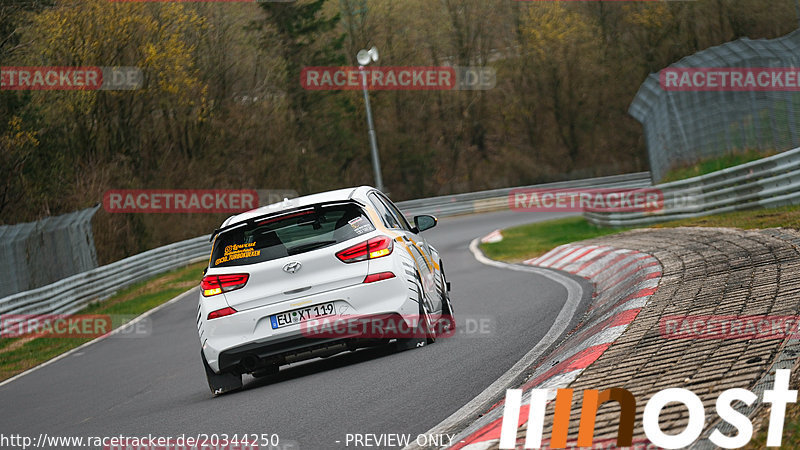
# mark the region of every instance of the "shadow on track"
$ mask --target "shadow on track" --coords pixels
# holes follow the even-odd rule
[[[319,358],[282,367],[280,371],[276,374],[258,378],[247,375],[242,392],[307,376],[337,369],[341,367],[354,365],[397,354],[403,351],[396,349],[394,342],[374,347],[365,348],[345,352],[325,358]],[[426,350],[428,346],[413,351],[417,352]]]

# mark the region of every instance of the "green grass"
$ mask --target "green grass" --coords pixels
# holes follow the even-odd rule
[[[727,168],[732,167],[756,160],[776,154],[775,150],[769,152],[753,150],[748,151],[733,153],[718,157],[706,159],[689,166],[675,168],[667,172],[660,182],[665,183],[707,174]]]
[[[746,229],[759,229],[780,227],[796,229],[800,229],[800,206],[787,206],[777,208],[746,210],[704,217],[685,219],[652,225],[656,228],[685,226],[708,227],[726,227]]]
[[[87,314],[110,315],[112,320],[112,327],[117,328],[137,316],[173,298],[199,283],[206,262],[195,264],[163,274],[131,286],[119,292],[110,298],[98,303],[92,304],[77,314]],[[23,337],[21,338],[0,338],[0,381],[7,379],[81,345],[94,338],[56,337],[41,337],[35,338]]]
[[[785,449],[800,448],[800,407],[795,403],[790,403],[787,406],[785,415],[781,448]],[[763,424],[760,430],[756,430],[756,432],[750,443],[743,448],[747,449],[763,449],[767,448],[766,444],[767,436],[767,430],[769,419],[762,411],[763,420]]]
[[[540,256],[553,248],[563,244],[617,233],[626,230],[618,228],[602,228],[591,225],[581,217],[573,217],[524,225],[503,230],[503,240],[497,243],[481,243],[480,248],[489,258],[510,262],[517,262]],[[789,206],[787,207],[741,211],[697,218],[679,220],[653,225],[652,228],[685,227],[729,227],[747,229],[758,229],[780,227],[800,229],[800,206]]]
[[[481,248],[488,258],[512,262],[517,262],[540,255],[559,245],[600,236],[617,233],[621,229],[600,228],[590,224],[581,217],[571,217],[515,227],[503,230],[503,240],[497,243],[481,244]]]

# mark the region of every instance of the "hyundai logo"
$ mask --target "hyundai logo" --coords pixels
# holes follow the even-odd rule
[[[292,273],[292,274],[298,271],[302,266],[301,262],[294,261],[290,262],[283,266],[283,271],[284,271],[288,273]]]

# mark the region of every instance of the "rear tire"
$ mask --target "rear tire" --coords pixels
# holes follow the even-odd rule
[[[442,318],[440,318],[440,323],[436,323],[436,332],[442,334],[452,334],[455,330],[456,324],[452,304],[450,298],[446,277],[444,271],[443,264],[440,260],[439,264],[441,269],[442,297],[441,299],[442,303]]]
[[[225,394],[225,393],[241,389],[243,385],[242,382],[242,377],[243,376],[225,372],[218,374],[213,371],[208,364],[203,352],[201,350],[201,356],[205,370],[209,388],[214,396]]]
[[[396,346],[400,351],[423,347],[428,344],[433,344],[437,338],[426,306],[424,300],[421,290],[418,288],[417,292],[418,296],[419,310],[419,322],[415,331],[416,332],[422,331],[425,335],[420,337],[415,336],[411,338],[403,338],[397,339]]]

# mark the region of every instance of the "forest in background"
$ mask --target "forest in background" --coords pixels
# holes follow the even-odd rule
[[[382,66],[491,66],[497,71],[497,87],[487,91],[375,91],[371,97],[386,190],[398,200],[574,178],[648,170],[641,125],[626,112],[644,77],[692,53],[739,38],[776,38],[797,28],[794,0],[703,0],[691,2],[579,2],[488,0],[302,0],[290,3],[256,3],[112,2],[108,0],[3,0],[0,6],[0,66],[138,66],[145,74],[144,88],[136,91],[0,91],[0,224],[14,224],[96,205],[108,189],[162,188],[205,189],[292,189],[302,194],[374,182],[361,91],[305,91],[300,84],[300,71],[307,66],[354,66],[357,50],[377,46]],[[94,218],[95,239],[101,264],[157,246],[208,233],[226,217],[218,214],[109,214],[101,209]]]

